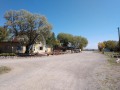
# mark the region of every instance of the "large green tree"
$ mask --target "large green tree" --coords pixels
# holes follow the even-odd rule
[[[103,42],[99,42],[98,44],[98,48],[100,52],[101,51],[105,48],[105,44]]]
[[[6,20],[6,25],[11,32],[13,37],[13,38],[17,38],[26,45],[26,53],[29,53],[30,46],[36,42],[37,41],[41,41],[41,39],[44,43],[45,42],[47,37],[49,37],[52,27],[51,26],[48,22],[45,16],[43,16],[39,14],[34,14],[29,12],[25,10],[18,10],[20,11],[10,10],[12,11],[7,11],[4,16]]]
[[[65,33],[60,33],[57,35],[57,39],[61,42],[59,43],[63,43],[61,44],[65,47],[67,47],[69,43],[73,43],[73,35]]]
[[[64,33],[59,33],[57,37],[59,39],[57,40],[61,40],[60,41],[63,45],[63,46],[67,47],[69,44],[70,43],[72,47],[77,48],[78,48],[82,49],[86,47],[88,43],[88,41],[85,37],[79,36],[74,36],[70,34]]]
[[[47,45],[52,47],[53,48],[59,46],[60,46],[60,44],[59,40],[56,39],[54,32],[52,33],[51,34],[49,38],[48,37],[46,42],[47,44]]]
[[[73,44],[75,48],[79,48],[82,49],[86,47],[88,43],[88,41],[85,37],[79,36],[74,36],[73,40]]]
[[[73,45],[75,48],[79,48],[80,46],[81,40],[81,36],[74,36],[73,41]]]
[[[111,50],[109,51],[113,51],[117,48],[118,42],[113,40],[110,40],[102,42],[105,44],[105,48]]]
[[[88,44],[88,42],[87,38],[83,37],[81,37],[80,48],[81,49],[85,48]]]

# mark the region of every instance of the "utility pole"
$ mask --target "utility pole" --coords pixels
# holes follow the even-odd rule
[[[118,41],[119,45],[119,52],[120,50],[120,33],[119,28],[118,26],[118,31],[119,43]]]

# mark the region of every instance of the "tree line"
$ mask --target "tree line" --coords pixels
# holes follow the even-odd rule
[[[59,40],[63,47],[72,47],[82,49],[86,47],[88,43],[88,41],[85,37],[79,36],[74,36],[71,34],[63,33],[59,33],[57,36],[58,41]]]
[[[119,46],[118,41],[110,40],[106,41],[100,42],[99,41],[98,46],[99,51],[102,51],[104,49],[105,51],[105,49],[109,51],[119,51]]]
[[[66,33],[59,33],[56,37],[53,31],[52,33],[52,25],[50,24],[45,16],[38,14],[34,14],[28,11],[24,10],[17,10],[19,11],[13,10],[9,10],[11,11],[7,11],[4,15],[4,17],[6,21],[4,25],[0,27],[0,41],[19,41],[21,45],[25,45],[26,47],[26,52],[24,53],[29,53],[29,48],[30,50],[31,45],[37,42],[43,42],[43,44],[46,44],[54,48],[55,47],[61,46],[65,47],[70,46],[77,48],[81,48],[82,49],[87,46],[88,42],[88,41],[85,37],[79,36],[74,36],[70,34]]]

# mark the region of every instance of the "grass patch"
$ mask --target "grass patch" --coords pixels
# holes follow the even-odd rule
[[[116,62],[116,59],[114,58],[109,58],[108,61],[110,64],[114,65],[118,64]]]
[[[0,74],[7,73],[8,73],[11,69],[5,66],[0,66]]]
[[[120,54],[117,52],[104,52],[105,55],[111,57],[114,55],[112,54]]]
[[[109,58],[108,61],[111,65],[116,65],[120,66],[120,63],[118,63],[116,62],[116,58]]]
[[[120,54],[116,52],[104,52],[104,56],[105,54],[108,58],[108,62],[112,65],[116,65],[120,66],[120,63],[118,63],[116,62],[117,58],[115,58],[114,59],[113,54]]]
[[[16,56],[16,54],[14,53],[0,53],[0,56]]]

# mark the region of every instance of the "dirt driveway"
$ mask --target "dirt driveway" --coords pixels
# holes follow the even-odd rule
[[[30,58],[16,59],[18,60],[12,59],[4,60],[0,60],[0,65],[7,66],[12,68],[12,71],[8,73],[0,75],[0,90],[120,90],[120,67],[118,66],[114,67],[109,64],[108,65],[107,58],[101,54],[93,52],[84,52],[80,53],[74,54],[69,54],[63,55],[53,56],[38,58]]]

